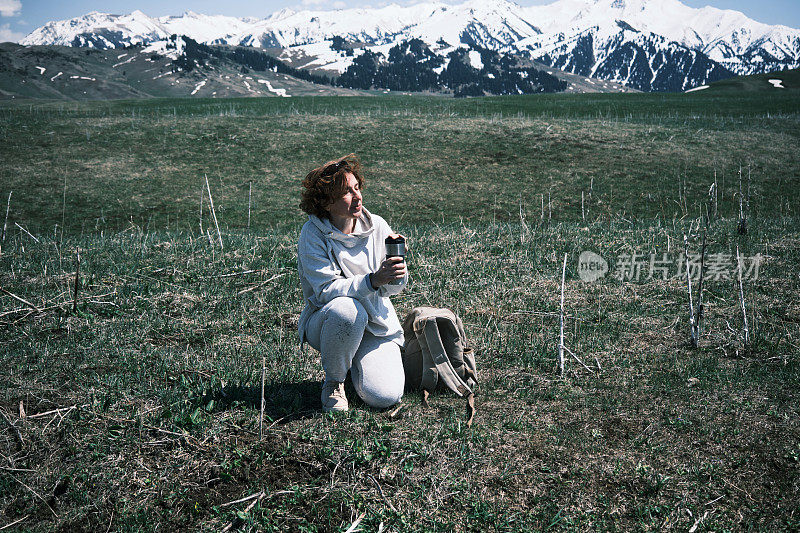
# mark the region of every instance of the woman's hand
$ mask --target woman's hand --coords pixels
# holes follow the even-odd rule
[[[370,281],[374,289],[393,281],[402,279],[406,274],[406,266],[403,257],[394,256],[385,259],[378,270],[370,275]]]
[[[370,275],[370,281],[374,289],[378,289],[382,285],[387,284],[393,281],[402,279],[407,274],[404,257],[390,257],[385,259],[378,270]],[[406,243],[405,248],[406,254],[408,250],[407,240],[405,236],[401,234],[394,233],[389,235],[390,238],[395,238],[402,237]]]

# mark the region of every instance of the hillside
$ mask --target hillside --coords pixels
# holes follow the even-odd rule
[[[709,85],[709,90],[714,91],[756,91],[779,92],[785,90],[800,89],[800,69],[793,69],[765,74],[760,74],[745,76],[741,76],[716,82]]]
[[[341,74],[323,69],[307,68],[312,60],[305,56],[297,56],[287,49],[260,50],[248,47],[203,44],[186,37],[173,37],[144,46],[131,46],[121,50],[48,46],[24,47],[10,43],[0,45],[0,98],[107,99],[155,97],[230,97],[324,95],[354,95],[367,91],[424,92],[458,96],[472,96],[558,92],[574,93],[595,92],[636,92],[622,85],[569,73],[520,57],[482,48],[455,49],[443,59],[420,40],[403,42],[387,50],[385,54],[365,51]],[[337,45],[343,57],[354,48],[342,40]]]
[[[313,95],[353,95],[359,92],[295,77],[315,78],[304,71],[296,72],[258,51],[252,51],[253,58],[261,60],[257,70],[247,68],[243,64],[227,57],[215,57],[202,65],[187,57],[197,44],[179,37],[145,46],[135,46],[124,49],[109,49],[79,48],[56,46],[36,46],[26,47],[10,43],[0,44],[0,98],[43,98],[81,100],[156,97],[257,97]]]

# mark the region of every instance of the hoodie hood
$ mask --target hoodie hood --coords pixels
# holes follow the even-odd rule
[[[299,319],[299,328],[301,339],[305,339],[305,329],[310,316],[335,298],[346,297],[358,300],[368,315],[367,331],[378,337],[388,338],[399,345],[403,346],[403,332],[398,318],[389,297],[402,291],[407,283],[407,275],[399,285],[386,284],[374,289],[369,280],[370,274],[378,270],[386,254],[385,240],[393,231],[382,217],[363,209],[352,234],[344,234],[327,220],[311,215],[301,230],[298,245],[298,266],[302,290],[306,305]]]
[[[351,248],[363,243],[364,240],[369,238],[375,230],[372,216],[366,208],[362,206],[362,211],[361,216],[357,219],[353,233],[347,235],[334,226],[329,218],[321,219],[315,215],[309,215],[309,219],[322,233],[327,239],[336,240],[346,247]]]

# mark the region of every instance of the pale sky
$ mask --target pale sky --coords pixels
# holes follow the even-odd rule
[[[393,3],[407,6],[420,0],[395,0],[391,2],[380,0],[229,0],[222,2],[218,0],[172,0],[167,2],[157,0],[0,0],[0,41],[18,41],[30,32],[50,21],[67,19],[80,16],[92,11],[119,14],[126,14],[138,9],[151,16],[178,15],[191,10],[199,13],[262,18],[283,8],[321,10],[357,7],[377,7]],[[739,10],[752,19],[769,24],[780,24],[800,29],[800,0],[761,0],[757,2],[745,0],[682,0],[684,4],[694,7],[702,7],[709,5],[722,9]],[[551,3],[552,0],[515,0],[520,5],[525,6]],[[461,3],[453,0],[448,3]]]

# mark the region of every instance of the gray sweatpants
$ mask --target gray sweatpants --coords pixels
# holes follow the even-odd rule
[[[310,316],[306,327],[305,338],[311,346],[320,351],[322,364],[327,379],[343,382],[349,369],[355,390],[365,403],[375,408],[384,408],[395,404],[401,399],[404,387],[404,373],[399,345],[385,338],[377,337],[365,330],[369,316],[364,308],[357,300],[347,297],[337,297]]]

